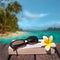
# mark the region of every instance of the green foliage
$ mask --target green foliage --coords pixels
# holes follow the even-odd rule
[[[10,32],[14,32],[18,30],[19,30],[17,22],[18,22],[18,20],[16,16],[16,15],[19,11],[20,12],[22,9],[21,5],[18,4],[18,2],[14,2],[11,6],[11,4],[7,4],[9,5],[5,8],[7,9],[4,9],[0,7],[0,33]],[[15,14],[12,13],[15,12],[16,14]]]
[[[16,1],[12,4],[8,4],[7,10],[11,12],[19,13],[19,11],[22,11],[22,6]]]

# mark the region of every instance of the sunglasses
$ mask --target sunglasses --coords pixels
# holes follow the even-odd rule
[[[28,44],[32,45],[38,43],[38,38],[35,36],[32,36],[28,37],[28,38],[24,40],[22,39],[16,40],[10,43],[11,48],[15,51],[15,50],[19,48],[24,47]]]

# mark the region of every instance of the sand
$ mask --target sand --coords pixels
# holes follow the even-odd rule
[[[0,38],[12,38],[17,36],[20,35],[26,34],[28,32],[19,31],[15,31],[17,32],[7,32],[3,34],[0,34]]]

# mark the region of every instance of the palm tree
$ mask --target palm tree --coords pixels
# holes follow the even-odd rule
[[[6,9],[7,10],[11,12],[20,13],[18,12],[22,11],[22,6],[16,1],[12,4],[8,4],[8,5]]]
[[[3,27],[2,30],[3,31],[6,24],[6,11],[2,8],[0,8],[0,23],[1,25],[0,26]]]
[[[19,30],[17,22],[18,22],[18,20],[16,16],[17,13],[21,11],[22,10],[22,6],[18,4],[19,3],[15,1],[13,4],[7,4],[9,5],[5,8],[7,9],[1,8],[0,9],[0,32],[5,33],[3,32],[11,31],[15,31]],[[16,13],[16,14],[13,14],[13,12]]]

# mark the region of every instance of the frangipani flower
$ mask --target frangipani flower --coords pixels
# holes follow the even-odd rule
[[[56,47],[56,45],[57,44],[53,43],[53,36],[51,36],[48,38],[47,36],[43,36],[43,40],[45,41],[41,42],[45,47],[46,51],[49,51],[51,47]]]

